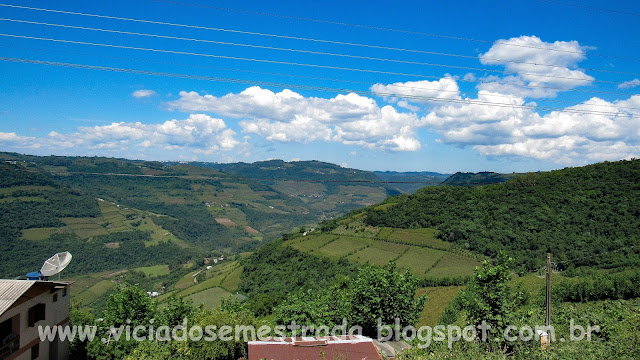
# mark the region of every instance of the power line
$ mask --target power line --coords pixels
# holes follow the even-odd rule
[[[538,0],[536,1],[541,2],[553,4],[573,7],[586,9],[598,11],[602,12],[606,12],[627,15],[636,16],[640,16],[640,13],[635,13],[617,10],[609,9],[594,7],[578,4],[561,2],[557,1],[543,0]]]
[[[369,91],[365,91],[349,89],[343,89],[271,82],[230,78],[213,77],[185,74],[159,72],[144,70],[108,67],[80,64],[64,63],[48,61],[17,58],[0,57],[0,61],[35,64],[84,69],[126,73],[188,79],[222,82],[256,85],[268,86],[297,88],[306,90],[336,93],[354,93],[362,95],[395,97],[442,102],[501,107],[506,108],[551,111],[582,114],[627,117],[631,118],[640,117],[639,115],[617,112],[616,113],[587,110],[533,106],[498,103],[466,99],[446,99],[420,96],[402,95],[390,93],[376,93]]]
[[[442,78],[433,76],[417,74],[368,69],[354,68],[335,66],[292,62],[254,58],[249,58],[221,55],[200,53],[161,49],[137,47],[121,45],[57,39],[10,34],[0,33],[0,36],[25,39],[85,45],[143,51],[205,57],[265,63],[327,69],[349,71],[392,75],[407,76],[421,78]],[[534,88],[549,89],[563,91],[609,94],[622,95],[626,96],[631,95],[627,93],[607,91],[600,91],[569,88],[563,88],[530,84],[525,85],[486,81],[471,81],[481,83],[491,83],[526,88]],[[408,98],[409,95],[397,95],[397,97]]]
[[[133,32],[109,29],[78,26],[30,21],[16,19],[0,18],[0,21],[6,21],[48,26],[112,33],[176,40],[208,43],[233,46],[302,53],[358,59],[378,61],[416,65],[457,69],[490,72],[504,74],[516,74],[544,78],[574,80],[572,81],[599,82],[620,85],[620,82],[603,80],[598,80],[591,78],[581,78],[540,74],[526,72],[510,71],[454,65],[413,61],[365,56],[349,54],[316,51],[292,48],[286,48],[249,44],[190,38],[145,33]],[[634,75],[640,75],[635,72]]]
[[[66,14],[101,18],[124,21],[144,23],[196,29],[252,35],[313,42],[370,48],[435,55],[474,59],[479,59],[479,57],[466,55],[401,48],[377,45],[346,42],[302,37],[272,34],[239,30],[218,28],[203,26],[173,23],[167,22],[149,20],[128,18],[86,13],[58,10],[5,4],[0,3],[0,6],[10,7],[31,10]],[[494,58],[486,58],[484,59],[498,62],[515,63],[542,66],[555,67],[558,65],[509,60],[505,60]],[[524,47],[544,50],[582,54],[582,52],[571,51],[558,49],[552,49],[514,44],[496,41],[495,43],[499,43],[504,45]],[[638,73],[629,73],[603,69],[585,68],[584,71],[591,71],[612,73],[630,75],[638,75]],[[489,40],[484,42],[492,43]]]
[[[303,21],[329,24],[336,25],[359,28],[385,31],[432,37],[444,38],[448,39],[474,42],[498,44],[517,47],[537,49],[548,51],[582,54],[582,52],[558,49],[550,49],[526,45],[508,43],[502,40],[494,41],[449,35],[421,32],[406,30],[349,23],[309,18],[300,17],[277,14],[244,10],[210,6],[173,1],[161,0],[151,0],[155,2],[172,4],[184,6],[207,8],[220,11],[242,13],[263,16],[275,17]],[[591,55],[608,58],[635,61],[640,61],[640,58],[632,58],[592,53]]]
[[[11,45],[10,49],[24,49],[34,51],[68,54],[106,58],[139,62],[169,65],[207,69],[256,74],[297,78],[315,80],[366,85],[370,87],[377,84],[369,82],[332,78],[309,76],[286,73],[280,73],[268,72],[235,68],[230,68],[211,66],[172,62],[148,60],[137,58],[122,57],[83,52],[46,49]],[[403,85],[390,84],[395,88],[415,90],[425,90],[437,92],[448,92],[459,93],[461,90],[432,89],[428,89]],[[537,99],[536,102],[543,102],[575,105],[575,102],[549,99]],[[492,94],[492,96],[503,97],[512,100],[520,99],[510,95],[498,94]],[[640,111],[640,108],[616,106],[619,109],[635,110]],[[588,106],[601,107],[610,107],[610,105],[604,104],[591,104]],[[480,82],[471,80],[455,79],[456,81],[475,82]],[[436,79],[442,79],[442,77],[436,76],[432,77]],[[0,44],[0,47],[8,47],[10,46]]]

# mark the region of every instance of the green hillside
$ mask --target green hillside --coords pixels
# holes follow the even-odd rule
[[[74,255],[74,264],[64,271],[66,275],[119,269],[123,267],[149,265],[162,261],[182,261],[195,255],[197,251],[190,245],[153,222],[148,213],[135,209],[123,208],[92,197],[66,186],[48,174],[25,169],[20,166],[2,164],[0,168],[0,235],[2,239],[0,253],[0,277],[14,277],[39,269],[44,261],[56,252],[69,251]]]
[[[425,186],[434,185],[438,185],[450,177],[450,174],[443,174],[432,172],[406,172],[384,171],[376,171],[375,174],[383,181],[388,182],[388,186],[393,187],[404,193],[414,193],[419,189]]]
[[[439,239],[453,243],[459,247],[492,257],[500,250],[505,250],[515,258],[521,271],[536,269],[543,264],[547,250],[552,253],[556,262],[563,262],[560,268],[587,266],[608,268],[640,264],[640,249],[632,248],[640,239],[640,183],[640,160],[603,163],[542,173],[528,174],[500,184],[469,187],[447,186],[423,188],[413,195],[403,195],[389,198],[381,205],[366,208],[359,212],[368,226],[407,228],[435,228]]]
[[[164,287],[170,293],[185,275],[203,268],[203,260],[213,253],[232,255],[250,250],[302,226],[310,228],[323,219],[339,216],[351,210],[382,201],[391,193],[398,193],[378,184],[379,179],[372,173],[314,161],[289,163],[274,161],[245,164],[168,163],[96,157],[36,156],[0,152],[0,156],[6,163],[0,173],[0,231],[3,235],[0,277],[15,277],[38,269],[46,258],[59,251],[70,251],[74,256],[73,264],[65,271],[65,277],[97,287],[89,292],[81,286],[74,293],[80,294],[85,306],[100,306],[113,287],[105,286],[106,282],[129,281],[143,283],[146,290],[157,291]],[[148,271],[161,267],[165,270],[150,278]],[[230,279],[239,282],[240,267]],[[220,285],[226,293],[238,286]],[[105,271],[115,276],[104,277]]]
[[[257,181],[291,197],[299,199],[303,202],[310,212],[319,214],[323,219],[341,216],[351,210],[374,204],[384,200],[390,195],[402,193],[392,184],[380,184],[382,179],[374,172],[345,168],[334,164],[317,161],[299,161],[285,162],[281,160],[270,160],[251,163],[232,163],[228,164],[206,163],[189,163],[193,165],[215,169],[225,173]]]
[[[467,173],[459,172],[445,179],[441,184],[444,185],[470,186],[490,184],[503,183],[523,174],[518,173],[504,174],[491,172]]]

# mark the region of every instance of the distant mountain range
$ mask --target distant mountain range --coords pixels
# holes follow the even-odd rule
[[[375,172],[353,169],[318,161],[294,161],[271,160],[252,163],[163,162],[95,157],[57,156],[37,156],[0,152],[1,166],[0,181],[5,181],[0,192],[0,209],[3,213],[0,223],[0,229],[5,235],[4,245],[22,243],[30,246],[20,246],[4,254],[12,259],[12,266],[0,268],[0,274],[14,276],[31,269],[25,266],[57,249],[52,243],[65,244],[65,250],[90,253],[97,250],[110,260],[101,262],[77,256],[76,270],[96,271],[118,269],[124,261],[141,265],[154,265],[181,256],[185,257],[212,251],[247,251],[302,226],[312,227],[320,221],[341,216],[352,210],[382,202],[390,196],[405,193],[413,193],[419,188],[430,185],[462,183],[471,175],[466,173],[464,178],[431,172]],[[158,254],[156,259],[145,261],[136,257],[134,251],[140,245]],[[153,246],[170,243],[173,251],[167,252]],[[491,175],[490,181],[505,181],[502,177]],[[484,175],[473,175],[473,180],[482,179]]]

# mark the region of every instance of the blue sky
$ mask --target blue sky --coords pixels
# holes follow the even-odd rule
[[[634,1],[569,1],[582,7],[535,0],[505,1],[289,2],[203,1],[165,2],[152,0],[96,2],[66,1],[0,1],[0,10],[0,57],[92,66],[90,69],[0,60],[0,150],[46,155],[95,155],[157,160],[254,161],[273,158],[326,161],[369,170],[430,171],[536,171],[632,157],[640,154],[640,22],[640,6]],[[182,26],[113,19],[105,16],[187,25]],[[100,71],[97,67],[117,68],[121,71]],[[86,15],[46,11],[41,9],[82,13]]]

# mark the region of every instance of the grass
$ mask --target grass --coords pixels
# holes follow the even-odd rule
[[[174,287],[182,290],[177,293],[180,296],[188,296],[205,290],[214,287],[220,287],[222,282],[235,270],[240,269],[240,271],[237,276],[237,282],[234,287],[230,286],[231,289],[236,290],[239,282],[239,275],[241,272],[242,267],[236,267],[237,262],[229,262],[222,265],[213,266],[211,269],[205,271],[206,278],[207,279],[199,283],[195,284],[192,276],[195,272],[188,274],[180,280],[178,282]],[[228,285],[232,285],[234,280],[230,280]]]
[[[396,258],[402,254],[408,247],[407,245],[378,241],[376,241],[369,247],[361,250],[349,256],[348,260],[357,262],[373,264],[374,265],[385,265],[391,260]]]
[[[422,276],[441,258],[447,253],[443,251],[433,249],[411,246],[408,251],[395,261],[399,270],[409,269],[415,276]]]
[[[510,282],[510,286],[514,286],[521,282],[524,289],[528,291],[532,298],[533,298],[543,293],[543,289],[545,289],[546,285],[546,281],[545,277],[540,278],[535,274],[527,274],[521,277],[516,275],[515,274]],[[552,273],[551,278],[552,284],[568,279],[559,273]]]
[[[383,228],[381,228],[376,237],[378,239],[385,240],[393,233],[394,229],[385,227]]]
[[[183,289],[188,287],[194,283],[192,275],[195,274],[195,270],[194,272],[191,272],[183,277],[179,280],[178,280],[174,286],[175,289]]]
[[[418,289],[417,294],[422,295],[427,294],[428,299],[422,312],[417,322],[417,326],[433,326],[438,325],[438,321],[440,318],[446,307],[449,303],[464,287],[462,286],[454,286],[450,287],[431,287]]]
[[[211,278],[189,287],[177,293],[178,295],[183,297],[192,295],[196,293],[201,292],[214,287],[219,287],[221,281],[223,276],[217,276],[212,278]]]
[[[387,237],[387,241],[432,248],[442,250],[447,250],[451,248],[452,244],[435,238],[436,229],[424,228],[422,229],[396,229]]]
[[[94,275],[92,276],[81,276],[83,277],[69,279],[71,282],[71,293],[75,298],[75,295],[83,292],[101,280]]]
[[[363,219],[358,219],[347,224],[338,226],[337,228],[332,231],[332,233],[345,236],[363,237],[370,238],[375,238],[379,232],[379,228],[367,225],[361,220]]]
[[[236,268],[223,279],[220,285],[220,287],[228,291],[233,292],[237,291],[238,287],[240,283],[240,276],[243,270],[242,265]]]
[[[89,226],[78,228],[74,228],[74,226],[69,226],[73,231],[79,237],[83,239],[87,239],[91,237],[100,235],[104,235],[108,234],[108,233],[105,228],[99,225],[94,225],[96,226]]]
[[[307,237],[303,237],[301,242],[297,239],[293,240],[290,246],[300,251],[305,252],[309,252],[315,250],[324,246],[328,243],[338,238],[339,237],[335,235],[323,234],[318,235],[308,235]]]
[[[188,296],[187,295],[187,299],[191,299],[196,306],[202,304],[205,309],[214,309],[220,306],[222,299],[229,297],[238,297],[219,287],[214,287]]]
[[[368,245],[372,245],[373,241],[362,238],[348,237],[342,237],[342,236],[337,239],[314,251],[314,254],[317,254],[333,258],[338,258],[349,255],[363,248]]]
[[[444,255],[439,263],[426,273],[427,275],[433,277],[450,277],[472,275],[475,267],[481,265],[480,261],[454,254],[448,253]]]
[[[88,306],[99,298],[104,295],[109,291],[115,288],[115,284],[110,280],[101,280],[90,287],[84,291],[75,296],[82,301],[83,306]]]
[[[68,229],[63,227],[64,228],[56,227],[48,227],[44,228],[34,228],[22,230],[22,237],[27,240],[34,241],[38,241],[43,240],[48,238],[52,235],[58,233],[68,231]]]
[[[154,266],[143,267],[135,268],[134,271],[144,272],[142,273],[144,273],[146,277],[155,277],[167,275],[170,273],[169,266],[167,265],[156,265]]]

